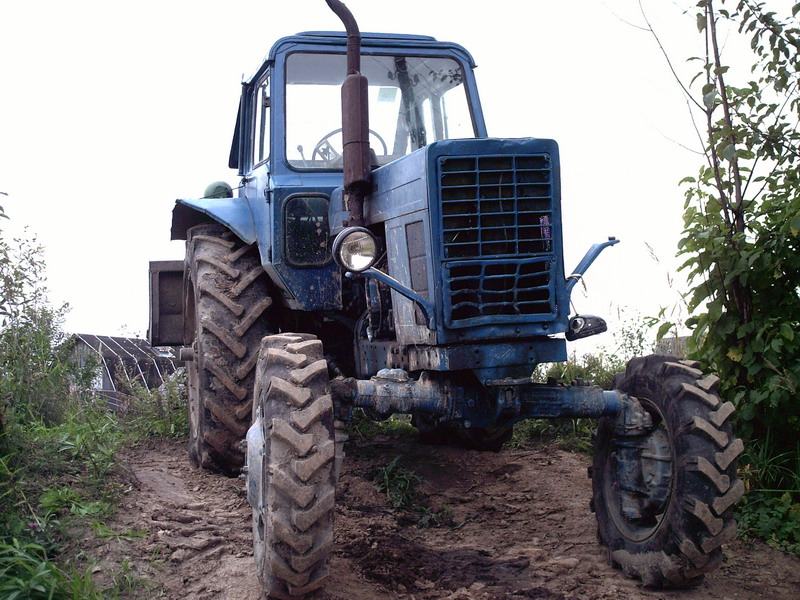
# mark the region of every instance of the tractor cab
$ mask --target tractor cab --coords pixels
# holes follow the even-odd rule
[[[304,177],[312,173],[341,172],[343,151],[341,89],[347,72],[346,35],[339,32],[305,32],[277,41],[258,73],[244,84],[237,128],[230,162],[243,176],[266,162],[275,176],[294,174]],[[434,38],[423,36],[376,34],[363,34],[361,71],[368,80],[367,103],[369,116],[368,133],[373,167],[385,165],[437,140],[486,136],[472,70],[474,63],[467,51],[454,44],[437,42]]]

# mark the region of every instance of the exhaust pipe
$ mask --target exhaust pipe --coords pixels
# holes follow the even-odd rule
[[[344,226],[364,226],[363,206],[364,199],[370,191],[370,162],[367,78],[360,73],[360,48],[361,38],[358,26],[351,12],[340,0],[326,0],[328,5],[344,24],[347,35],[347,74],[342,87],[342,115],[344,198],[349,217]]]

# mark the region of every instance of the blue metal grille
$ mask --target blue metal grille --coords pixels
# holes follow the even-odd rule
[[[552,219],[552,174],[549,155],[532,156],[498,156],[444,157],[440,159],[441,210],[444,251],[444,259],[464,259],[494,256],[545,253],[551,251],[550,226]]]
[[[553,286],[555,260],[552,235],[553,203],[552,169],[549,155],[517,155],[441,157],[439,161],[442,251],[444,261],[445,305],[446,320],[449,326],[460,326],[521,321],[542,321],[554,318],[556,311]]]

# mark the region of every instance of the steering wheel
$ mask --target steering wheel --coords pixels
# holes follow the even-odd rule
[[[312,162],[318,154],[320,158],[324,162],[326,166],[336,166],[341,163],[342,157],[340,152],[336,150],[329,140],[334,136],[342,132],[343,128],[338,128],[329,132],[320,139],[315,146],[311,156]],[[369,134],[374,137],[380,142],[384,156],[388,156],[388,147],[385,141],[378,133],[369,128]]]

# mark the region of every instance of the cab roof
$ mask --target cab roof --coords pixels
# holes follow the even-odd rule
[[[429,50],[439,50],[450,53],[455,52],[466,58],[471,69],[476,67],[474,60],[467,50],[458,44],[450,42],[441,42],[430,36],[406,34],[361,32],[361,48],[413,48]],[[347,33],[340,31],[306,31],[282,38],[275,42],[266,60],[272,62],[280,51],[291,45],[300,44],[328,45],[346,47]]]

